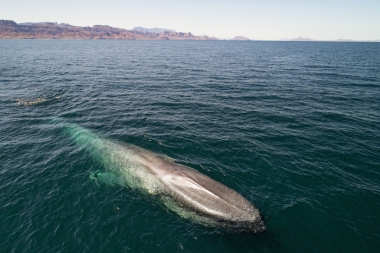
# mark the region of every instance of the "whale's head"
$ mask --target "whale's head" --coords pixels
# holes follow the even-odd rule
[[[265,232],[267,227],[266,226],[264,222],[260,216],[260,219],[256,221],[251,223],[249,229],[249,231],[256,233],[263,233]]]
[[[219,222],[220,226],[225,228],[228,232],[235,233],[263,233],[266,231],[267,227],[261,216],[256,216],[255,219],[247,221],[223,221]]]

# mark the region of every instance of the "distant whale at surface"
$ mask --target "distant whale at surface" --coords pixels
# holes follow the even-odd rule
[[[183,217],[190,219],[207,226],[224,227],[229,231],[264,232],[266,228],[259,211],[250,202],[235,191],[191,168],[176,163],[170,158],[155,154],[147,150],[133,145],[125,144],[98,137],[90,131],[77,125],[65,124],[65,130],[77,144],[86,149],[91,155],[95,159],[105,167],[106,171],[101,173],[94,173],[91,177],[98,180],[130,187],[143,193],[153,195],[168,208]]]

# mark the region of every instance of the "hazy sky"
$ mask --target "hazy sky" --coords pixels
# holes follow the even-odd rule
[[[0,19],[10,19],[18,23],[25,22],[37,22],[46,21],[64,23],[81,26],[92,26],[96,24],[100,24],[129,29],[138,26],[149,28],[154,27],[168,28],[184,32],[191,32],[196,35],[206,34],[220,38],[231,38],[237,35],[241,35],[253,39],[275,40],[285,38],[307,37],[320,40],[341,39],[368,40],[380,40],[380,0],[289,0],[285,1],[275,0],[258,1],[254,0],[247,1],[243,0],[226,1],[222,0],[194,0],[190,1],[176,0],[161,0],[157,1],[149,0],[130,1],[126,0],[67,0],[63,1],[43,0],[0,0]]]

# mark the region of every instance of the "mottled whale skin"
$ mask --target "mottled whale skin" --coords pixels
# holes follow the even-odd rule
[[[91,178],[106,181],[111,178],[110,183],[126,186],[139,190],[143,193],[157,196],[158,200],[171,210],[183,217],[190,219],[207,226],[223,227],[232,232],[264,232],[266,228],[259,211],[246,199],[237,192],[201,173],[189,167],[176,163],[170,158],[159,155],[139,147],[98,137],[90,131],[77,125],[65,124],[65,130],[77,144],[86,149],[92,157],[102,164],[106,170],[104,173],[94,173]]]

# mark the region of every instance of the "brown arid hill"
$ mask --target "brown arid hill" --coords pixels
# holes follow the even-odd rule
[[[0,39],[111,39],[134,40],[216,40],[216,38],[207,36],[196,36],[189,32],[187,33],[166,31],[161,33],[143,32],[112,27],[105,25],[95,25],[92,27],[86,27],[74,26],[66,24],[48,23],[50,22],[42,23],[38,23],[18,24],[10,20],[0,20]]]

